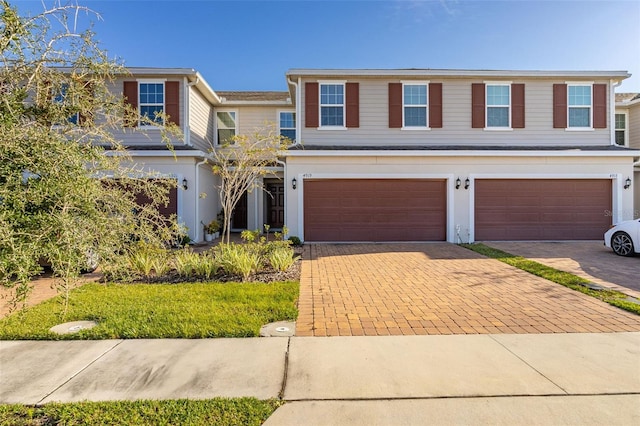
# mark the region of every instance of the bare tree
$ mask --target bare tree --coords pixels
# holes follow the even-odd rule
[[[264,190],[263,177],[273,173],[269,168],[276,166],[279,158],[283,156],[287,148],[287,139],[281,137],[276,130],[274,125],[263,128],[255,129],[253,133],[246,135],[235,135],[220,146],[212,150],[213,172],[221,179],[217,187],[224,216],[223,237],[228,244],[230,240],[231,216],[236,206],[244,193],[256,190]]]

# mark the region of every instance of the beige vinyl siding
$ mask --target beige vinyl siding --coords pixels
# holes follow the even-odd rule
[[[161,131],[158,129],[139,129],[133,127],[127,128],[113,129],[113,133],[116,139],[121,140],[123,144],[128,146],[133,145],[151,145],[164,144],[161,137]],[[149,76],[138,75],[117,79],[110,85],[109,90],[113,93],[122,98],[123,94],[123,81],[149,80],[180,81],[179,92],[180,130],[184,131],[184,86],[182,78],[164,78],[156,76]],[[183,144],[183,137],[171,137],[172,144]]]
[[[257,131],[266,129],[269,126],[274,126],[274,131],[277,131],[278,110],[279,111],[287,108],[272,106],[235,106],[231,104],[224,104],[226,105],[216,107],[213,114],[215,118],[215,111],[236,111],[236,134],[244,134],[249,135]]]
[[[629,145],[631,148],[640,149],[640,104],[636,104],[628,109],[628,127]]]
[[[361,146],[424,145],[447,146],[455,145],[504,146],[610,145],[610,128],[584,131],[569,131],[553,128],[553,83],[565,83],[564,80],[538,79],[529,81],[520,79],[503,80],[525,84],[525,128],[505,131],[476,129],[471,129],[471,84],[486,81],[501,81],[497,79],[456,79],[432,78],[430,82],[443,84],[443,128],[427,130],[412,130],[392,129],[388,128],[388,83],[401,81],[369,78],[352,79],[346,81],[360,83],[360,127],[346,130],[321,130],[314,128],[305,128],[303,122],[301,139],[305,145],[346,145]],[[302,84],[301,119],[305,114],[305,81],[318,81],[314,79],[305,79]],[[595,81],[595,83],[608,83],[608,81]]]
[[[209,151],[213,145],[214,125],[214,119],[213,108],[211,105],[195,87],[190,87],[189,104],[189,121],[190,141],[193,146],[205,152]]]

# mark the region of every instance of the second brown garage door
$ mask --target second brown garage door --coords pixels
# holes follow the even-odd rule
[[[507,180],[491,179],[475,180],[475,240],[595,240],[602,239],[604,233],[611,224],[610,211],[612,207],[612,181],[605,179],[511,179]]]
[[[316,242],[323,241],[442,241],[446,239],[446,180],[400,179],[325,179],[321,180],[304,180],[304,237],[306,241]]]

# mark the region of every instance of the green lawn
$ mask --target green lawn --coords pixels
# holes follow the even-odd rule
[[[72,291],[69,308],[65,317],[61,318],[62,303],[58,297],[14,314],[0,321],[0,339],[6,340],[23,339],[95,339],[244,337],[257,336],[262,325],[279,320],[295,320],[297,316],[296,302],[299,288],[298,282],[279,282],[270,284],[258,283],[195,283],[173,284],[87,284]],[[95,320],[99,326],[70,335],[55,335],[48,330],[59,323],[80,320]]]
[[[0,425],[31,426],[45,426],[62,425],[66,426],[85,425],[212,425],[220,426],[233,425],[261,425],[283,402],[275,400],[262,401],[252,398],[239,398],[233,399],[217,398],[209,400],[129,401],[105,402],[61,403],[48,404],[38,407],[30,407],[22,405],[0,405]]]
[[[636,314],[640,315],[640,305],[626,300],[627,296],[623,293],[612,290],[593,290],[585,286],[589,281],[581,277],[562,271],[547,266],[534,261],[493,248],[480,243],[474,244],[461,244],[461,246],[483,255],[500,261],[540,277],[596,298],[612,305]]]

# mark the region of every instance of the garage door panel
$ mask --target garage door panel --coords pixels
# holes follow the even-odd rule
[[[330,179],[329,180],[305,181],[304,196],[305,241],[394,241],[429,240],[440,241],[446,239],[446,185],[444,180],[355,179]]]
[[[611,218],[606,215],[606,211],[611,209],[611,181],[606,179],[578,179],[574,180],[554,179],[520,179],[506,180],[480,179],[475,181],[475,240],[569,240],[600,239],[611,223]]]

